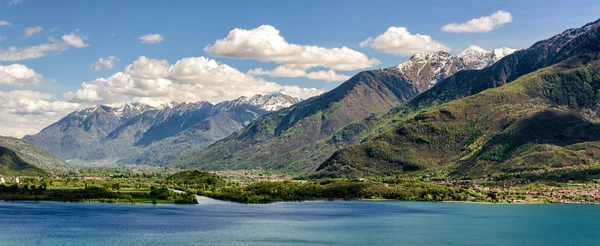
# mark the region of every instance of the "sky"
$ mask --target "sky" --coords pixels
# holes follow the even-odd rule
[[[340,1],[137,1],[86,1],[0,0],[0,135],[20,137],[37,132],[75,110],[99,104],[118,105],[129,102],[141,102],[155,106],[172,101],[181,102],[208,101],[214,103],[257,94],[284,93],[303,98],[311,97],[330,90],[360,71],[394,66],[408,59],[415,53],[443,50],[452,53],[459,53],[472,44],[488,50],[503,47],[522,49],[569,28],[579,27],[600,18],[600,1],[566,1]]]

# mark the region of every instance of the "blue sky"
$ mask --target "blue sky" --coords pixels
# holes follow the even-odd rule
[[[568,28],[579,27],[600,17],[600,2],[596,1],[348,1],[137,1],[45,1],[23,0],[15,5],[8,0],[0,0],[0,20],[12,23],[0,27],[0,47],[6,51],[9,46],[22,47],[51,43],[48,38],[53,37],[60,44],[64,35],[73,34],[85,43],[85,47],[68,46],[61,52],[52,52],[39,58],[0,61],[1,66],[21,64],[45,78],[34,83],[0,83],[0,90],[6,94],[15,90],[45,93],[41,98],[33,96],[32,101],[73,103],[69,105],[51,105],[47,108],[62,108],[50,116],[46,113],[39,116],[54,120],[75,107],[83,107],[96,103],[122,103],[123,97],[105,98],[85,102],[84,97],[66,96],[69,91],[76,93],[84,82],[88,83],[121,72],[141,56],[151,59],[164,60],[171,66],[184,57],[205,57],[244,73],[233,76],[247,76],[273,83],[269,89],[254,89],[247,91],[232,91],[228,94],[218,91],[187,98],[217,101],[254,92],[275,91],[298,91],[302,88],[315,88],[322,92],[338,86],[342,81],[329,82],[305,77],[276,77],[246,73],[251,69],[261,68],[266,71],[290,63],[282,62],[263,62],[256,58],[241,58],[235,54],[219,55],[206,51],[205,47],[225,38],[234,29],[252,30],[262,25],[271,25],[290,44],[319,46],[328,49],[346,47],[367,57],[380,61],[372,66],[362,65],[356,70],[336,69],[332,66],[311,66],[300,64],[302,72],[335,70],[338,79],[353,75],[362,70],[393,66],[405,61],[410,56],[387,53],[369,46],[361,47],[359,43],[370,37],[374,38],[385,33],[389,27],[404,27],[411,34],[428,35],[435,41],[445,46],[450,53],[458,52],[472,44],[488,49],[502,47],[525,48],[537,41],[551,36]],[[500,10],[511,14],[512,20],[486,32],[464,33],[443,32],[440,28],[451,23],[464,23],[474,18],[491,15]],[[89,67],[99,58],[118,57],[112,69],[93,70]],[[0,121],[0,126],[10,130],[0,131],[0,135],[20,135],[37,131],[40,126],[30,126],[33,130],[21,130]],[[160,34],[165,40],[152,44],[142,43],[139,38],[147,34]],[[28,114],[40,114],[35,110],[10,109],[25,121]],[[29,37],[25,35],[25,28],[41,26],[42,31]],[[167,97],[156,91],[156,97],[166,100],[173,100],[173,95]],[[139,93],[125,93],[127,98],[139,97]],[[202,90],[211,90],[212,83],[205,83]],[[202,84],[201,80],[185,81],[189,84]],[[47,109],[34,104],[28,106],[41,109]]]

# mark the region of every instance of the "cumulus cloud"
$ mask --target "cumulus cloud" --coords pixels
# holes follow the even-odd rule
[[[44,57],[50,54],[59,54],[71,47],[80,48],[86,47],[88,45],[83,42],[83,38],[76,34],[72,33],[62,36],[63,42],[58,41],[53,38],[49,38],[50,43],[45,43],[33,46],[22,46],[24,47],[11,46],[5,49],[0,47],[0,61],[16,61]]]
[[[324,91],[320,89],[312,88],[305,88],[297,86],[283,86],[283,88],[278,91],[278,92],[292,96],[297,97],[304,99],[305,99],[319,95],[323,93],[324,93]]]
[[[253,69],[248,71],[248,74],[253,75],[266,75],[272,77],[287,77],[289,78],[304,77],[315,80],[322,80],[328,82],[336,82],[348,80],[351,77],[346,75],[336,73],[334,70],[324,70],[308,72],[304,69],[300,69],[286,66],[279,66],[272,70],[264,70],[261,68]]]
[[[152,44],[159,43],[163,41],[164,41],[164,37],[160,34],[146,34],[148,35],[144,35],[138,38],[143,43]]]
[[[151,59],[144,56],[141,56],[135,61],[131,65],[126,66],[125,71],[127,74],[146,79],[151,79],[162,78],[167,77],[169,64],[166,60]]]
[[[28,27],[24,29],[24,30],[26,37],[30,37],[36,34],[41,32],[43,29],[43,27],[41,26],[36,26],[34,27]]]
[[[56,101],[51,94],[27,90],[17,90],[13,91],[0,91],[0,115],[4,116],[0,118],[0,135],[8,136],[21,137],[27,134],[35,134],[45,127],[55,122],[70,112],[80,107],[76,103],[61,101]]]
[[[43,80],[43,76],[32,69],[28,68],[24,65],[18,64],[11,64],[13,65],[4,66],[0,65],[0,86],[7,86],[5,85],[14,86],[20,86],[24,85],[41,83]]]
[[[17,90],[5,92],[0,91],[0,96],[1,108],[8,109],[11,113],[24,115],[29,114],[47,116],[52,116],[59,113],[76,109],[79,105],[73,103],[61,101],[48,101],[54,98],[51,94],[28,90]]]
[[[345,81],[351,78],[349,76],[341,74],[337,74],[335,71],[331,70],[320,70],[322,71],[317,71],[309,72],[306,77],[310,79],[317,80],[323,80],[327,82],[334,82]]]
[[[0,21],[0,26],[10,26],[8,27],[12,26],[12,23],[7,21],[1,20]]]
[[[373,39],[371,37],[359,43],[360,47],[370,47],[376,50],[384,53],[388,53],[400,56],[410,56],[416,53],[421,52],[449,51],[450,48],[434,40],[429,35],[415,34],[409,33],[405,27],[397,27],[393,26],[388,28],[386,32]]]
[[[116,62],[120,61],[120,57],[110,56],[106,58],[100,58],[90,66],[90,70],[91,69],[94,71],[99,71],[104,69],[108,70],[113,69],[114,66]]]
[[[86,38],[79,35],[76,33],[72,32],[68,34],[62,36],[62,40],[69,45],[77,48],[81,48],[89,46],[89,45],[84,43],[84,41]]]
[[[267,93],[280,92],[303,98],[307,98],[323,93],[323,90],[301,88],[296,86],[284,86],[249,75],[227,65],[205,57],[198,57],[182,58],[174,64],[170,64],[165,60],[152,59],[142,56],[125,68],[124,72],[119,72],[107,78],[101,78],[88,82],[83,82],[80,89],[76,91],[70,91],[64,94],[69,101],[84,104],[107,104],[112,105],[130,101],[143,102],[154,105],[170,101],[183,102],[209,101],[216,102],[233,99],[242,96],[250,96]]]
[[[346,47],[336,48],[328,48],[316,46],[295,44],[289,43],[278,33],[280,31],[269,25],[263,25],[251,30],[236,28],[229,32],[228,36],[222,39],[217,40],[214,44],[207,46],[204,50],[213,56],[234,58],[241,59],[252,59],[264,62],[272,62],[289,66],[301,66],[307,69],[313,67],[323,67],[336,70],[353,70],[366,68],[376,65],[380,63],[377,59],[368,57],[364,54]]]
[[[442,31],[446,32],[459,33],[474,33],[478,32],[483,33],[488,32],[500,27],[504,24],[512,22],[512,15],[508,12],[503,11],[499,10],[490,16],[483,16],[478,18],[474,18],[464,23],[454,23],[448,24],[442,27]]]

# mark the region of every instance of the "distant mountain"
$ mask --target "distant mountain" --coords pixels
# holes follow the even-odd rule
[[[487,59],[485,67],[490,64],[500,55],[514,51],[506,48],[490,52],[474,49],[460,55],[451,55],[445,52],[425,53],[416,54],[407,61],[395,67],[361,72],[331,91],[259,118],[245,128],[206,148],[190,151],[172,164],[175,166],[189,168],[214,169],[247,169],[254,168],[275,169],[287,171],[304,171],[314,169],[338,148],[347,143],[343,141],[331,141],[331,137],[337,132],[369,116],[382,114],[425,91],[441,80],[461,70],[475,68],[472,61],[476,55]]]
[[[169,156],[177,156],[188,149],[208,144],[216,140],[223,138],[251,122],[255,118],[268,112],[300,101],[300,99],[281,94],[259,95],[250,98],[242,97],[235,100],[223,102],[215,105],[208,102],[186,103],[169,103],[155,108],[140,103],[128,104],[117,107],[99,106],[75,111],[57,122],[47,127],[38,134],[24,137],[37,144],[43,148],[65,159],[99,160],[106,159],[117,160],[124,164],[153,164],[165,162]],[[156,155],[161,156],[160,161],[147,158]],[[157,146],[162,146],[159,153],[155,152]]]
[[[32,165],[28,163],[22,159],[13,151],[9,149],[4,147],[0,147],[0,174],[8,176],[30,176],[47,175],[43,170]]]
[[[165,166],[189,150],[197,149],[208,145],[216,140],[222,139],[234,132],[241,129],[258,117],[269,112],[250,105],[239,105],[202,120],[175,135],[136,149],[125,155],[117,162],[120,164],[129,164]]]
[[[100,140],[106,137],[117,128],[129,120],[151,108],[149,105],[137,104],[126,104],[120,107],[110,107],[101,105],[72,112],[57,122],[45,128],[36,135],[23,137],[30,141],[63,159],[88,158],[102,158],[104,153],[100,144]]]
[[[343,148],[337,151],[319,167],[317,177],[392,175],[409,172],[424,175],[484,176],[505,173],[532,172],[538,170],[597,164],[600,159],[600,128],[598,123],[600,112],[600,20],[576,29],[571,29],[535,44],[529,48],[507,56],[489,67],[478,71],[462,71],[440,82],[431,89],[396,109],[390,115],[395,120],[386,122],[379,135],[361,144]]]
[[[459,71],[464,70],[475,70],[482,69],[491,65],[505,56],[511,54],[517,50],[504,47],[491,51],[487,51],[475,45],[471,45],[460,54],[452,54],[442,51],[431,53],[418,53],[414,55],[407,61],[395,67],[406,78],[415,86],[423,91],[432,87],[438,82],[453,75]]]
[[[31,142],[23,139],[19,139],[10,137],[6,137],[0,136],[0,146],[7,148],[13,151],[22,159],[26,162],[31,164],[38,168],[49,171],[66,171],[68,168],[68,164],[54,155],[37,146]]]
[[[301,98],[293,97],[285,94],[277,93],[279,94],[260,95],[256,95],[252,97],[247,97],[243,96],[237,99],[220,103],[217,106],[221,112],[227,111],[237,106],[244,105],[248,105],[257,107],[263,110],[270,111],[276,111],[285,108],[289,107],[303,100],[299,99]]]
[[[594,52],[600,48],[597,37],[599,21],[588,24],[580,28],[569,29],[548,39],[537,42],[527,49],[516,51],[500,60],[487,68],[480,70],[466,70],[459,72],[445,80],[441,81],[437,85],[413,100],[400,110],[408,109],[415,110],[433,105],[476,94],[484,90],[500,86],[515,80],[520,77],[526,74],[551,65],[558,63],[574,56],[588,52]]]
[[[484,49],[475,45],[471,45],[461,53],[458,55],[463,62],[466,68],[465,70],[477,70],[485,68],[495,63],[504,57],[513,53],[518,49],[512,49],[505,47],[495,49],[491,51],[484,50]]]

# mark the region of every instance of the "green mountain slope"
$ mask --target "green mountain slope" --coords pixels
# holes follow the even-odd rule
[[[241,131],[202,150],[192,151],[173,163],[174,166],[207,169],[237,169],[258,168],[277,169],[283,171],[305,171],[313,169],[328,158],[338,148],[367,141],[396,126],[406,117],[451,100],[472,95],[488,89],[504,85],[523,75],[575,56],[600,50],[598,43],[600,22],[596,21],[581,28],[571,29],[535,44],[526,50],[518,51],[481,70],[463,70],[439,82],[429,90],[420,83],[413,83],[406,77],[391,69],[368,71],[359,74],[330,92],[289,109],[263,117]],[[381,88],[392,91],[397,99],[389,97],[390,93],[382,93]],[[412,98],[415,98],[395,108],[397,105]]]
[[[600,156],[600,128],[598,124],[600,99],[600,63],[598,53],[589,52],[558,64],[524,76],[509,84],[468,97],[452,101],[405,118],[376,138],[363,144],[345,148],[338,151],[319,167],[317,176],[357,176],[388,175],[410,172],[431,174],[436,172],[460,176],[479,176],[498,173],[529,171],[545,168],[597,164]]]
[[[476,94],[486,89],[498,87],[515,80],[524,75],[545,67],[558,63],[581,54],[587,54],[600,52],[600,19],[578,28],[569,29],[561,33],[547,39],[537,42],[527,49],[518,51],[505,57],[488,68],[481,70],[465,70],[457,73],[453,76],[439,83],[434,87],[415,98],[408,103],[405,108],[416,110],[426,107],[433,106],[456,99]]]
[[[395,69],[381,69],[379,70],[361,72],[343,84],[331,91],[299,103],[291,107],[258,118],[245,128],[206,148],[188,153],[172,164],[179,167],[209,169],[248,169],[253,168],[276,169],[287,171],[300,171],[313,170],[321,162],[327,158],[338,146],[332,145],[323,146],[329,150],[323,151],[318,144],[320,140],[326,139],[343,127],[353,121],[362,119],[370,115],[385,113],[402,102],[412,98],[425,89],[414,85]]]
[[[373,138],[391,128],[395,127],[407,117],[452,100],[473,95],[490,88],[494,88],[511,82],[523,75],[533,72],[537,70],[563,61],[569,58],[584,54],[597,54],[600,50],[600,19],[582,27],[570,29],[544,40],[537,42],[527,49],[516,51],[488,67],[480,70],[463,70],[450,77],[439,82],[432,88],[422,93],[411,100],[393,109],[388,113],[375,119],[368,119],[368,121],[356,122],[350,132],[344,130],[339,133],[344,135],[345,141],[357,144]],[[356,125],[365,125],[357,130]]]
[[[11,150],[0,146],[0,174],[8,176],[30,176],[45,175],[46,173],[42,170],[26,162],[17,156],[17,154]]]
[[[27,140],[0,136],[0,146],[7,148],[13,151],[21,158],[25,161],[39,168],[50,171],[66,171],[68,168],[68,164],[64,161],[52,154],[37,146],[31,142]]]

